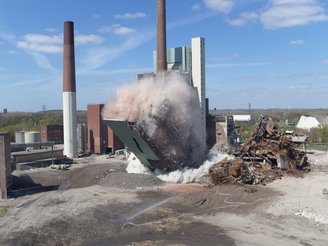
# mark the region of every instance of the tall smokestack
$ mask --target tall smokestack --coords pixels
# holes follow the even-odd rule
[[[64,135],[64,155],[70,158],[73,158],[77,156],[77,143],[76,108],[76,90],[75,67],[74,42],[74,23],[71,21],[64,21],[64,37],[63,76],[63,113]]]
[[[166,6],[166,1],[164,0],[157,0],[157,6],[156,4],[157,12],[157,73],[166,71],[167,70],[166,43],[166,9],[165,4]]]

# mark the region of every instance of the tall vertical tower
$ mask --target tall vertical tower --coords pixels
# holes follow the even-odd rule
[[[204,38],[200,37],[194,37],[196,38],[192,38],[192,43],[191,47],[192,51],[191,50],[192,56],[192,77],[193,85],[197,88],[200,104],[201,111],[202,129],[202,138],[205,144],[206,144],[206,110],[205,87],[205,43]]]
[[[64,134],[64,155],[70,158],[73,158],[77,156],[77,140],[76,101],[76,89],[75,66],[74,43],[74,26],[73,22],[69,21],[64,21],[64,36],[63,69],[63,112]]]
[[[167,70],[166,43],[166,1],[164,0],[157,0],[156,8],[157,16],[157,64],[156,69],[157,67],[157,73],[163,72]]]

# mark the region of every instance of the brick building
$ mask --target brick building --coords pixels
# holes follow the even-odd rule
[[[93,153],[99,154],[108,153],[115,153],[115,150],[123,148],[124,146],[117,136],[113,133],[111,129],[104,123],[101,114],[101,112],[104,106],[103,104],[89,104],[87,107],[87,114],[88,136],[88,152]]]
[[[41,135],[41,142],[44,142],[53,141],[57,144],[62,144],[63,142],[63,125],[47,125],[40,128],[42,129],[40,131]]]

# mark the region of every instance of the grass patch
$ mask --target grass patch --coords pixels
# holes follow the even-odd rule
[[[307,150],[314,150],[323,151],[327,151],[328,145],[326,144],[308,144],[307,146]]]

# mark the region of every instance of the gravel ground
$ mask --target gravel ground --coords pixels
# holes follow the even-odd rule
[[[99,179],[98,184],[108,187],[115,187],[125,189],[133,189],[145,187],[151,187],[158,186],[164,184],[164,182],[155,176],[154,175],[140,174],[129,174],[125,172],[121,171],[113,171],[109,170],[109,174],[105,172],[106,176],[100,176]]]
[[[327,181],[328,161],[328,154],[317,152],[309,157],[314,164],[311,172],[301,177],[284,177],[266,186],[247,186],[225,185],[216,187],[199,184],[165,184],[155,176],[140,174],[128,174],[124,171],[126,167],[126,162],[103,156],[79,159],[79,164],[75,165],[68,171],[53,170],[45,168],[18,173],[14,173],[17,187],[32,188],[36,186],[44,188],[57,185],[60,189],[51,191],[39,190],[34,193],[22,193],[16,198],[0,201],[0,245],[250,245],[254,246],[259,245],[328,245],[327,234],[328,234],[327,211],[328,200],[323,191],[328,185]]]

